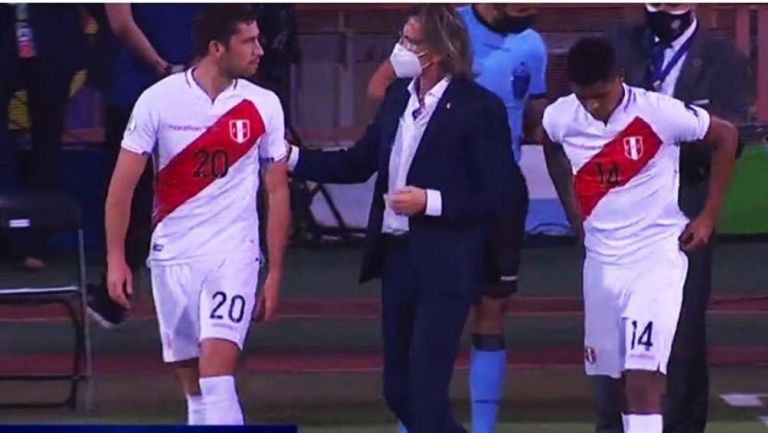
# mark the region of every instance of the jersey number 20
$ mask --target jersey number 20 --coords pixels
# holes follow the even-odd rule
[[[235,323],[239,323],[243,320],[246,305],[245,298],[240,295],[234,295],[229,300],[230,304],[228,310],[228,319]],[[217,303],[210,314],[210,318],[214,320],[219,320],[224,319],[224,314],[220,313],[220,311],[228,301],[226,293],[218,291],[213,294],[213,300]]]
[[[201,149],[195,152],[195,156],[198,160],[198,165],[194,172],[194,176],[200,178],[206,177],[221,178],[225,177],[227,175],[229,168],[229,158],[227,152],[223,150],[216,150],[210,151],[206,149]]]

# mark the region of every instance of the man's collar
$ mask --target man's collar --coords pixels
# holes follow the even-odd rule
[[[440,81],[428,91],[427,91],[425,95],[425,99],[429,98],[432,99],[439,100],[442,96],[451,80],[451,76],[448,75]],[[418,97],[418,91],[416,87],[416,83],[419,78],[413,79],[409,85],[408,90],[411,95]]]

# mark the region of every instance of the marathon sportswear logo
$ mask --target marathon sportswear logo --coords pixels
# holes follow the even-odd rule
[[[249,120],[239,119],[229,121],[230,133],[230,137],[237,143],[241,144],[247,141],[250,136],[250,124]]]
[[[590,216],[597,205],[612,189],[626,185],[647,166],[661,148],[662,141],[649,124],[640,117],[636,117],[619,133],[577,171],[574,181],[574,188],[582,215],[586,219]],[[636,155],[637,159],[631,157]]]
[[[174,131],[202,131],[206,129],[206,127],[204,126],[182,125],[176,125],[170,124],[169,123],[168,128]]]

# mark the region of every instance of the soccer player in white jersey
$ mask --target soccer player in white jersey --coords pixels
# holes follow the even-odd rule
[[[661,401],[667,364],[680,312],[687,260],[682,250],[693,250],[708,242],[721,207],[734,165],[737,134],[733,126],[699,108],[686,105],[676,99],[623,84],[611,42],[601,38],[586,38],[577,42],[568,53],[566,70],[574,93],[558,100],[545,110],[543,124],[546,134],[544,146],[548,170],[572,225],[583,237],[586,253],[583,275],[585,310],[585,367],[588,375],[605,375],[624,379],[625,412],[624,431],[630,433],[662,433]],[[699,140],[712,149],[712,175],[707,203],[702,213],[689,222],[678,206],[679,175],[677,171],[680,147]]]
[[[258,41],[259,31],[253,15],[246,5],[221,5],[209,6],[196,20],[194,30],[199,61],[191,70],[170,76],[146,90],[136,103],[122,142],[122,148],[110,185],[106,206],[106,219],[109,293],[113,299],[129,309],[132,290],[131,274],[124,257],[124,244],[133,190],[150,156],[156,169],[154,224],[149,262],[165,362],[173,364],[187,400],[189,424],[244,424],[233,375],[255,305],[260,262],[256,200],[260,171],[264,176],[268,205],[267,236],[269,267],[260,308],[267,320],[274,313],[277,303],[290,216],[285,157],[283,111],[276,95],[241,78],[254,75],[263,51]]]

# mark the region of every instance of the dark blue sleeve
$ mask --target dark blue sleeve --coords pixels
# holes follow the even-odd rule
[[[466,147],[466,162],[470,175],[470,182],[463,186],[441,191],[442,199],[442,218],[461,222],[483,220],[490,220],[505,211],[514,202],[514,190],[515,172],[520,170],[514,160],[511,142],[511,132],[507,121],[506,110],[503,104],[498,98],[489,96],[488,100],[484,101],[472,115],[470,122],[471,128],[471,137]]]
[[[384,104],[382,104],[372,123],[368,125],[364,134],[351,149],[337,151],[301,150],[298,162],[292,173],[293,178],[324,183],[333,183],[344,184],[366,182],[377,170],[378,152],[381,134],[381,120]]]

